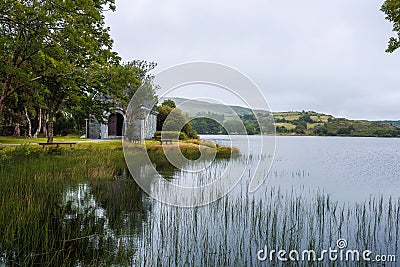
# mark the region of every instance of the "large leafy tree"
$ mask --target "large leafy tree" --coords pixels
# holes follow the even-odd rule
[[[105,27],[103,11],[107,9],[115,10],[114,0],[89,0],[85,1],[63,0],[2,0],[0,7],[0,73],[2,81],[2,87],[0,97],[0,119],[8,99],[12,96],[19,97],[25,94],[26,90],[35,90],[35,95],[42,97],[48,116],[48,143],[53,141],[53,117],[60,108],[72,108],[76,106],[82,106],[88,114],[94,114],[100,116],[104,110],[111,109],[116,102],[121,103],[126,102],[128,97],[126,89],[130,92],[140,84],[143,69],[148,66],[142,62],[140,72],[134,63],[121,64],[118,55],[112,51],[112,40],[109,34],[109,29]]]
[[[42,78],[31,71],[30,67],[27,63],[31,61],[43,47],[49,46],[51,42],[50,37],[51,33],[50,30],[56,27],[50,24],[51,13],[47,19],[45,9],[41,7],[41,3],[35,2],[8,0],[3,0],[0,6],[0,72],[2,83],[0,98],[0,117],[1,119],[7,99],[21,89],[33,86],[37,80]]]
[[[393,52],[400,47],[400,0],[386,0],[382,6],[381,9],[386,15],[386,19],[393,23],[393,31],[398,35],[394,37],[390,37],[388,45],[386,52],[392,53]]]

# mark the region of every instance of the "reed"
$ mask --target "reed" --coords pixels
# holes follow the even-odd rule
[[[27,145],[14,148],[1,148],[0,173],[0,265],[11,266],[178,266],[264,266],[270,263],[257,261],[257,251],[265,247],[269,250],[313,249],[319,254],[322,249],[335,248],[338,238],[346,238],[350,249],[368,249],[377,254],[399,254],[400,222],[400,199],[381,195],[373,196],[361,203],[341,203],[322,191],[311,191],[301,186],[289,188],[265,185],[255,194],[246,193],[252,173],[245,171],[243,180],[227,195],[208,205],[194,208],[182,208],[170,206],[148,198],[136,184],[126,169],[120,143],[78,144],[75,149],[60,149],[44,150]],[[236,167],[252,166],[259,159],[254,155],[249,159],[242,156],[232,158],[230,166],[227,160],[220,159],[203,173],[190,175],[173,169],[169,174],[177,183],[188,178],[205,185],[217,177],[228,168],[234,172]],[[288,168],[268,174],[272,176],[301,179],[309,175],[307,170],[292,170]],[[275,260],[269,265],[280,266],[313,266],[311,262],[279,262]],[[366,261],[349,263],[334,263],[335,266],[366,266]],[[155,161],[159,157],[160,149],[152,146],[147,148]],[[320,263],[329,267],[329,261]],[[165,169],[162,163],[158,162],[160,168]],[[177,192],[163,192],[172,195]]]

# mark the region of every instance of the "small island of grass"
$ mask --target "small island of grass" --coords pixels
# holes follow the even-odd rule
[[[197,139],[192,139],[188,140],[177,140],[169,144],[160,144],[160,141],[150,140],[145,142],[147,151],[150,155],[155,154],[162,157],[163,151],[166,150],[174,151],[178,152],[178,149],[187,159],[194,160],[198,159],[202,153],[208,154],[210,155],[215,154],[215,158],[226,158],[235,157],[239,156],[239,150],[233,147],[221,146],[210,141],[201,140]]]

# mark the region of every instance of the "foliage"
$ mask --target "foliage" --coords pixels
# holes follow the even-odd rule
[[[400,120],[398,121],[384,121],[385,123],[389,123],[394,126],[398,128],[400,128]]]
[[[307,123],[312,123],[314,122],[311,118],[310,114],[306,113],[304,114],[297,120],[302,121],[303,121]]]
[[[305,134],[306,126],[303,125],[305,124],[299,124],[295,126],[294,132],[297,134]]]
[[[159,113],[157,116],[157,131],[173,131],[184,132],[189,138],[193,138],[197,139],[198,137],[196,132],[192,128],[192,126],[187,117],[181,110],[177,108],[172,107],[177,105],[171,100],[165,100],[162,105],[156,107]]]
[[[96,180],[110,181],[107,190],[103,190],[100,200],[114,196],[119,195],[111,185],[120,172],[121,168],[126,168],[121,149],[121,143],[109,142],[106,144],[89,144],[77,145],[76,149],[60,149],[58,153],[53,153],[35,146],[25,145],[0,151],[0,179],[1,183],[0,192],[0,232],[2,236],[0,243],[1,262],[7,265],[36,266],[73,266],[81,264],[93,266],[127,265],[128,256],[120,250],[114,250],[116,240],[108,236],[102,219],[95,218],[91,209],[82,212],[84,204],[80,212],[72,208],[71,203],[62,203],[62,196],[67,191],[77,187],[84,181],[97,189]],[[127,219],[124,213],[118,214],[117,206],[110,204],[103,206],[105,211],[109,216],[109,230],[113,229],[118,218]],[[129,196],[133,201],[128,204],[140,203],[141,195],[133,194]],[[121,188],[125,188],[130,185],[121,184]],[[111,194],[107,195],[109,189]]]
[[[179,131],[185,125],[187,120],[181,111],[177,109],[172,109],[168,114],[166,119],[163,123],[163,129],[167,131]]]
[[[350,126],[346,127],[339,128],[337,131],[337,134],[340,135],[351,135],[354,130],[354,128],[351,124]]]
[[[387,52],[391,53],[393,52],[400,47],[400,0],[386,0],[383,4],[381,8],[381,11],[385,13],[386,17],[385,18],[392,23],[393,23],[393,31],[398,35],[395,37],[390,37],[386,51]]]
[[[276,126],[276,132],[279,133],[287,133],[290,131],[284,126]]]
[[[276,122],[276,130],[278,134],[295,134],[337,136],[335,135],[348,136],[365,136],[388,137],[395,137],[400,136],[400,129],[393,126],[393,122],[389,122],[385,121],[381,122],[350,120],[342,118],[336,118],[330,115],[316,113],[312,111],[306,112],[280,112],[274,114]],[[307,122],[311,119],[313,123]]]
[[[223,125],[226,130],[229,134],[244,134],[246,133],[246,129],[244,126],[242,121],[238,120],[235,120],[231,119],[233,120],[228,120],[223,123]]]
[[[149,81],[153,77],[147,72],[154,68],[155,63],[143,61],[135,61],[122,64],[118,54],[112,51],[113,41],[105,24],[104,9],[115,10],[114,0],[89,1],[43,1],[39,0],[29,1],[5,0],[0,7],[0,71],[2,86],[0,97],[0,119],[4,118],[4,111],[9,114],[27,114],[27,122],[31,121],[28,115],[37,117],[37,110],[42,109],[46,111],[48,124],[48,141],[52,141],[54,124],[58,116],[58,126],[65,123],[64,118],[57,115],[60,110],[65,114],[73,114],[75,109],[80,109],[80,114],[92,115],[101,120],[105,111],[112,111],[117,105],[124,107],[137,88],[145,81]],[[79,115],[79,122],[75,121],[75,128],[82,128],[84,118]],[[23,117],[18,118],[7,115],[15,123],[20,123]],[[61,131],[65,134],[68,128],[64,127]]]
[[[192,126],[192,127],[197,133],[202,134],[224,134],[225,132],[223,127],[221,123],[214,119],[213,119],[206,117],[199,117],[191,120],[190,122]]]
[[[272,133],[276,133],[280,135],[309,135],[332,136],[340,135],[341,136],[364,136],[387,137],[400,137],[400,125],[398,121],[372,121],[350,120],[342,118],[336,118],[331,115],[324,114],[311,111],[304,111],[300,112],[278,112],[274,113],[275,127],[274,132],[267,127],[273,126],[269,114],[258,114],[259,121],[257,121],[255,116],[251,114],[245,114],[239,115],[241,122],[237,119],[235,123],[229,116],[225,116],[224,127],[228,126],[231,132],[253,134],[260,134],[260,127],[264,132]],[[201,134],[227,134],[218,120],[211,118],[212,113],[208,114],[206,112],[203,118],[199,115],[192,119],[191,122],[194,129]],[[244,125],[246,131],[242,130],[241,121]]]
[[[54,127],[54,133],[57,134],[64,136],[65,136],[73,130],[76,124],[73,117],[68,114],[67,114],[60,111],[56,113]]]
[[[176,108],[176,105],[174,101],[170,99],[166,99],[168,100],[164,100],[161,105],[162,106],[171,107],[172,109]]]
[[[164,139],[187,140],[189,139],[187,135],[183,132],[175,131],[156,131],[154,136],[155,140],[161,140],[162,138]]]
[[[314,128],[314,133],[318,135],[327,135],[328,133],[328,129],[324,124],[323,126],[319,126]]]

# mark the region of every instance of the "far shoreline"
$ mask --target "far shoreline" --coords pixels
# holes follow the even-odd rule
[[[371,136],[363,136],[343,135],[299,135],[291,134],[283,135],[285,134],[273,135],[264,135],[256,134],[252,135],[240,134],[233,134],[229,135],[225,134],[199,134],[200,139],[204,136],[257,136],[276,137],[331,137],[342,138],[346,137],[351,138],[373,138],[392,139],[399,139],[400,137],[398,136]]]

